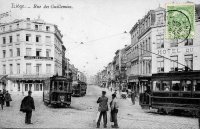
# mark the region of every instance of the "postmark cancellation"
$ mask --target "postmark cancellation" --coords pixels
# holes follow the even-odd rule
[[[169,39],[183,40],[188,39],[193,39],[195,32],[194,28],[195,26],[195,5],[192,3],[189,3],[185,4],[167,4],[166,7],[166,12],[167,10],[166,17],[166,38]]]

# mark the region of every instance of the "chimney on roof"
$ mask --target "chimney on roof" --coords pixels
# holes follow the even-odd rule
[[[30,18],[26,18],[27,21],[30,21]]]

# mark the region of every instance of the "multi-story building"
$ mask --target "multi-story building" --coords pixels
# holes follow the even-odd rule
[[[144,87],[150,84],[150,78],[152,74],[152,49],[154,49],[155,44],[162,41],[164,37],[159,30],[164,27],[164,23],[165,9],[160,7],[155,10],[151,10],[140,20],[134,25],[130,32],[131,36],[131,43],[130,47],[131,47],[129,51],[127,51],[127,54],[129,54],[130,62],[129,61],[131,73],[129,77],[128,78],[129,84],[138,94],[139,90],[143,91],[143,87]],[[156,31],[157,32],[161,33],[157,35]],[[160,41],[158,41],[154,39],[158,39]]]
[[[113,60],[113,66],[114,70],[113,70],[115,78],[115,87],[119,88],[119,90],[122,90],[123,88],[126,84],[127,77],[126,76],[126,55],[125,50],[127,46],[126,44],[125,47],[125,48],[117,50],[115,53],[115,56]]]
[[[151,52],[155,53],[159,55],[152,55],[152,60],[155,60],[152,64],[152,73],[168,72],[173,71],[177,71],[184,70],[186,66],[191,70],[200,70],[200,67],[198,62],[200,62],[200,58],[199,54],[200,48],[200,12],[199,14],[200,9],[200,5],[196,5],[195,7],[196,13],[195,30],[195,34],[193,39],[177,40],[171,40],[164,38],[165,33],[166,31],[165,24],[166,22],[164,18],[163,19],[164,26],[162,27],[157,28],[154,32],[156,36],[151,38],[157,43],[153,47]],[[162,39],[158,38],[159,36],[163,37]]]
[[[72,78],[73,81],[76,81],[77,79],[77,74],[78,70],[77,67],[76,69],[74,65],[69,63],[68,67],[69,65],[69,73]]]
[[[199,5],[195,5],[196,14],[195,31],[195,35],[194,39],[187,39],[179,44],[177,40],[169,40],[165,38],[166,26],[166,20],[165,18],[166,14],[166,10],[160,7],[154,10],[150,10],[145,16],[134,25],[130,32],[131,36],[131,43],[130,47],[126,51],[128,59],[127,64],[127,69],[131,71],[128,78],[129,84],[133,85],[134,89],[137,91],[138,87],[142,93],[149,84],[150,85],[152,73],[167,72],[178,70],[181,68],[182,70],[186,66],[193,70],[200,70],[200,66],[197,64],[200,60],[198,53],[200,49],[200,27],[199,20],[200,16],[199,11]]]
[[[28,90],[32,90],[34,94],[35,93],[41,93],[43,90],[43,82],[45,78],[57,74],[62,76],[62,35],[60,31],[57,26],[53,24],[47,23],[40,19],[32,20],[28,17],[27,19],[15,20],[11,22],[2,24],[0,26],[0,70],[0,75],[7,75],[7,81],[4,88],[10,92],[27,93]]]
[[[68,64],[64,61],[66,61],[65,54],[66,49],[64,45],[62,45],[62,76],[65,76],[65,72],[67,65]]]

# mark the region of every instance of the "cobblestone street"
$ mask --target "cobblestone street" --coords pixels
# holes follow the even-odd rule
[[[106,90],[109,97],[109,101],[111,100],[110,95],[111,97],[111,92],[106,89],[101,89],[96,86],[88,86],[87,95],[83,97],[72,97],[72,103],[70,108],[54,108],[49,106],[45,106],[42,101],[42,97],[37,96],[33,96],[35,101],[36,109],[37,110],[33,111],[32,119],[33,125],[25,125],[24,120],[25,114],[19,111],[21,100],[24,97],[20,95],[12,95],[13,100],[10,107],[4,107],[4,110],[0,110],[0,127],[5,128],[57,128],[55,127],[62,128],[95,128],[96,124],[95,122],[98,106],[96,103],[97,98],[101,95],[101,90]],[[152,113],[142,110],[138,104],[137,100],[136,105],[132,105],[130,99],[119,99],[120,110],[118,115],[118,119],[120,128],[150,129],[148,128],[157,129],[187,129],[198,129],[198,122],[196,118],[184,117],[177,116],[163,115]],[[108,112],[108,127],[112,126],[109,121],[110,116]],[[101,126],[102,128],[102,123]]]

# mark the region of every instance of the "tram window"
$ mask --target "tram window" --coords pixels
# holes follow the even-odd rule
[[[57,90],[57,81],[55,81],[54,84],[54,90]]]
[[[161,82],[159,81],[153,81],[153,91],[161,91]]]
[[[175,91],[179,91],[180,87],[180,81],[172,81],[172,90]]]
[[[168,81],[163,81],[162,84],[162,89],[165,91],[170,91],[170,82]]]
[[[68,83],[69,88],[69,92],[72,92],[71,85],[71,83]]]
[[[191,91],[192,83],[190,80],[183,80],[182,83],[182,91]]]
[[[54,88],[54,82],[50,82],[49,82],[50,90],[53,90]],[[51,83],[51,86],[50,84]]]
[[[193,84],[194,82],[194,89],[193,87],[194,91],[200,91],[200,80],[194,80]]]
[[[61,90],[62,92],[63,88],[63,82],[59,82],[59,90]]]
[[[64,82],[64,91],[67,91],[67,82]]]

